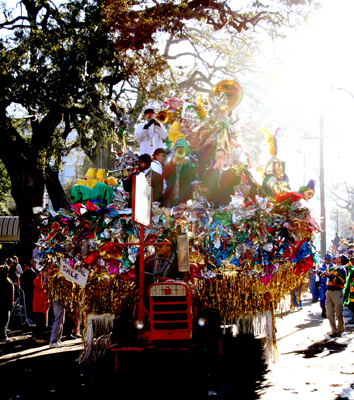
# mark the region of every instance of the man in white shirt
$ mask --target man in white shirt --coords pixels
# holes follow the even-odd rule
[[[13,259],[16,264],[17,264],[16,267],[16,274],[17,278],[21,278],[20,277],[23,272],[23,270],[21,266],[18,262],[18,258],[17,256],[13,256]]]
[[[135,135],[139,142],[140,146],[139,151],[139,155],[146,154],[153,155],[154,151],[158,148],[164,148],[164,140],[168,137],[168,133],[166,129],[154,119],[155,115],[155,109],[151,106],[146,106],[143,111],[145,122],[141,123],[137,125],[135,131]]]

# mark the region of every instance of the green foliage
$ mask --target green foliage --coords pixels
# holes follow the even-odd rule
[[[10,215],[11,213],[9,209],[9,203],[11,200],[11,196],[10,192],[11,188],[11,182],[6,169],[2,162],[0,160],[0,215]]]

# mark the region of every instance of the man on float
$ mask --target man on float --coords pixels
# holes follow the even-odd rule
[[[146,154],[143,154],[138,157],[138,171],[134,173],[130,174],[126,177],[123,177],[123,187],[125,191],[129,193],[128,203],[128,207],[131,207],[132,201],[133,176],[136,175],[140,174],[142,172],[144,173],[146,178],[149,185],[151,185],[151,159],[150,155]]]
[[[174,207],[182,203],[186,203],[188,200],[193,198],[193,188],[191,184],[196,178],[196,169],[194,164],[186,159],[189,154],[189,146],[185,139],[181,138],[175,143],[171,160],[163,169],[163,177],[166,181],[166,190],[164,196],[164,206]]]
[[[207,169],[203,175],[202,183],[206,189],[206,196],[207,200],[217,206],[220,205],[228,205],[231,200],[231,195],[235,195],[235,191],[234,187],[238,185],[241,181],[240,176],[230,169],[227,163],[227,158],[226,151],[222,148],[217,148],[214,157],[215,162],[213,167]]]
[[[163,167],[165,163],[167,155],[166,151],[162,148],[159,148],[154,151],[153,155],[153,159],[151,165],[151,186],[153,190],[153,200],[161,203],[164,201],[162,197],[164,192],[166,188],[166,185],[162,177]]]
[[[143,110],[143,114],[145,122],[141,123],[137,125],[135,131],[135,135],[139,142],[139,155],[146,154],[152,156],[154,152],[157,148],[164,148],[164,141],[167,137],[168,133],[164,127],[160,123],[156,121],[155,116],[155,111],[154,107],[150,106],[146,106]]]

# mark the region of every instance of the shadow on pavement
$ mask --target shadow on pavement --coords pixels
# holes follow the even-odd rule
[[[19,356],[15,361],[0,364],[1,380],[7,384],[2,386],[1,399],[47,400],[100,399],[109,396],[119,399],[138,398],[160,400],[182,399],[187,400],[200,400],[208,398],[228,400],[256,400],[260,398],[262,390],[266,389],[265,378],[268,368],[263,357],[263,341],[250,335],[239,334],[235,339],[232,335],[223,337],[222,346],[223,352],[214,381],[215,395],[207,397],[208,377],[202,374],[203,367],[199,364],[191,364],[187,354],[180,352],[159,352],[130,355],[121,358],[118,374],[114,370],[113,354],[107,353],[95,363],[90,365],[76,362],[81,353],[81,349],[53,349],[48,351],[47,344],[36,348],[34,342],[29,339],[19,343],[4,344],[5,347],[11,345],[24,348],[31,342],[33,352],[28,351],[25,358],[19,353],[14,354]],[[11,349],[7,347],[6,354],[12,356]]]
[[[219,369],[220,375],[219,377],[220,387],[218,399],[233,400],[239,399],[246,400],[255,400],[260,398],[263,390],[270,386],[265,384],[265,376],[268,371],[268,367],[263,355],[263,348],[264,344],[263,340],[254,338],[253,335],[240,334],[236,337],[225,337],[223,345],[223,354]]]
[[[322,355],[322,357],[326,357],[330,355],[342,352],[346,349],[349,343],[338,343],[334,340],[328,341],[324,340],[314,343],[305,349],[303,350],[298,350],[282,354],[296,354],[303,355],[303,358],[312,358],[316,357],[325,351],[329,351],[329,354]]]

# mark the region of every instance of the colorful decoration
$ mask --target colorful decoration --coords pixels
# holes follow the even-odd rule
[[[185,135],[180,131],[181,129],[181,124],[178,122],[174,122],[171,126],[168,132],[168,139],[170,143],[170,150],[174,151],[173,150],[175,147],[176,142],[180,141],[183,138],[185,143]]]
[[[166,227],[166,212],[158,207],[153,207],[153,228],[150,233],[158,238],[167,236],[167,232],[176,233],[178,225],[190,237],[190,261],[199,265],[195,272],[200,293],[206,305],[219,308],[224,319],[231,319],[250,313],[269,310],[270,305],[276,306],[284,294],[299,286],[305,273],[313,264],[313,251],[311,239],[319,230],[308,209],[301,206],[299,200],[289,203],[273,204],[257,196],[257,201],[248,207],[235,204],[223,209],[206,209],[196,201],[170,209],[169,231]],[[138,235],[131,221],[130,211],[111,205],[103,208],[90,210],[78,216],[72,214],[40,215],[41,236],[37,244],[39,252],[39,261],[50,274],[48,281],[50,298],[54,298],[56,291],[70,305],[83,302],[84,312],[97,314],[116,312],[128,303],[131,307],[136,300],[135,268],[139,246],[122,246],[118,243],[138,243]],[[74,269],[83,266],[91,271],[83,296],[73,296],[75,284],[62,278],[57,269],[60,257],[72,259]],[[151,249],[147,248],[147,255],[151,254]]]
[[[269,152],[272,157],[268,162],[265,168],[264,175],[265,175],[264,179],[262,183],[261,190],[264,195],[270,197],[275,197],[278,193],[283,194],[286,192],[291,190],[288,177],[285,172],[285,163],[278,158],[277,155],[278,148],[276,138],[277,132],[283,128],[278,127],[273,137],[269,132],[262,128],[262,131],[266,134],[267,144],[269,148]]]

